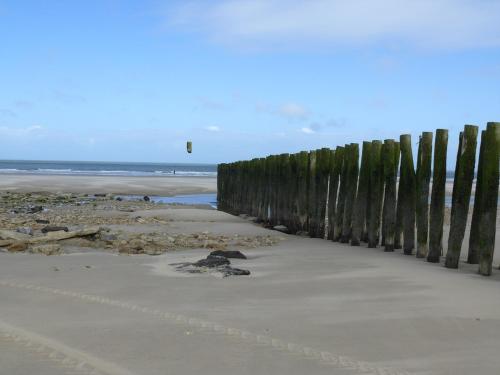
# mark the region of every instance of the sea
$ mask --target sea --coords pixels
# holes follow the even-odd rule
[[[217,174],[217,164],[167,163],[131,162],[106,162],[84,161],[45,161],[23,160],[0,160],[0,174],[19,174],[42,175],[74,175],[97,176],[200,176],[215,177]]]

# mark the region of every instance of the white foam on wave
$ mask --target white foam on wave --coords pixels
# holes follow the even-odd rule
[[[37,170],[29,169],[24,170],[22,169],[7,168],[3,169],[0,169],[0,174],[19,174],[42,175],[82,175],[93,176],[97,175],[110,176],[128,176],[132,177],[143,176],[157,176],[161,175],[166,176],[213,176],[213,177],[217,176],[217,172],[191,171],[175,171],[175,175],[173,171],[156,171],[152,172],[144,171],[106,170],[84,170],[62,169],[35,169]]]

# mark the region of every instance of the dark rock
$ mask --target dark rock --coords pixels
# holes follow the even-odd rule
[[[28,213],[37,213],[43,211],[43,207],[41,206],[33,206],[28,208]]]
[[[63,226],[47,226],[41,229],[42,234],[43,233],[45,233],[57,231],[63,231],[68,232],[69,230],[67,227]]]
[[[16,230],[16,232],[25,234],[33,236],[33,229],[30,227],[18,227]]]
[[[104,193],[98,193],[94,194],[94,197],[106,197],[106,194]]]
[[[273,227],[274,230],[279,231],[283,233],[289,233],[289,229],[285,226],[283,225],[277,225]]]
[[[219,256],[227,258],[246,259],[248,258],[245,255],[239,251],[235,250],[217,250],[212,252],[211,252],[209,256]]]
[[[40,219],[36,219],[35,222],[41,224],[48,224],[51,222],[48,220]]]
[[[117,201],[121,201],[124,199],[120,197],[116,197],[115,200]]]
[[[230,262],[227,258],[219,256],[211,256],[209,255],[206,259],[202,259],[192,264],[197,267],[205,267],[212,268],[217,267],[222,265],[226,265],[230,264]]]
[[[248,270],[241,269],[237,268],[234,268],[230,266],[225,266],[221,267],[218,267],[218,271],[222,273],[223,275],[223,277],[231,276],[250,275],[250,271]]]
[[[150,201],[150,197],[146,195],[146,196],[143,197],[143,199],[145,202],[149,202]]]
[[[185,273],[197,274],[207,272],[209,269],[213,271],[219,272],[225,277],[231,276],[250,275],[250,272],[251,271],[237,268],[230,267],[230,261],[226,257],[222,256],[213,255],[209,255],[206,259],[202,259],[194,263],[187,262],[183,263],[174,263],[169,265],[174,266],[177,271]]]

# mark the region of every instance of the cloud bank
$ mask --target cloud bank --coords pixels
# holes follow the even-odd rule
[[[202,33],[214,41],[240,48],[267,48],[272,47],[301,48],[316,44],[326,44],[342,46],[358,46],[379,43],[395,44],[426,49],[461,49],[495,47],[500,46],[500,1],[492,0],[300,0],[224,0],[213,2],[196,0],[184,2],[169,12],[169,23],[182,29]]]

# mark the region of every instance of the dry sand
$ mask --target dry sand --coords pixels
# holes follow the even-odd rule
[[[250,259],[231,261],[234,266],[251,270],[251,276],[222,278],[212,273],[188,275],[176,272],[169,264],[200,259],[209,253],[206,248],[171,251],[158,256],[140,255],[119,255],[113,250],[72,246],[72,253],[56,256],[48,256],[20,253],[0,253],[0,375],[114,374],[267,374],[459,374],[497,374],[500,362],[497,352],[500,345],[500,270],[488,278],[477,275],[475,266],[461,264],[458,271],[399,254],[282,234],[264,229],[243,219],[205,208],[154,206],[145,204],[129,211],[98,211],[97,216],[125,220],[115,226],[131,226],[130,217],[141,216],[145,221],[139,228],[176,234],[205,232],[215,236],[283,236],[284,240],[275,245],[242,250]],[[106,181],[108,192],[129,193],[126,179],[91,178],[78,184],[99,188],[98,181]],[[32,190],[70,191],[76,179],[58,176],[58,187],[46,177],[42,185],[30,180]],[[173,185],[182,191],[181,180],[168,179],[152,187],[166,193]],[[204,192],[215,188],[214,179],[210,184],[185,187],[187,191]],[[13,180],[0,184],[12,190]],[[149,181],[137,179],[136,185],[148,185]],[[137,189],[133,193],[146,194],[148,190]]]

